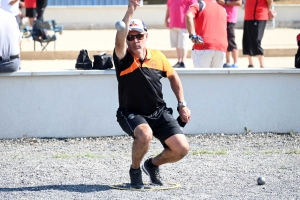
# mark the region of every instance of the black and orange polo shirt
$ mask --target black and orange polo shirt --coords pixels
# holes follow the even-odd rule
[[[118,86],[119,104],[120,108],[131,112],[135,112],[144,115],[149,115],[153,113],[160,107],[166,103],[163,99],[162,88],[162,84],[160,80],[163,77],[167,77],[173,74],[174,70],[165,56],[161,51],[155,50],[147,49],[147,55],[143,62],[140,58],[134,57],[128,49],[123,59],[119,60],[114,51],[113,58],[118,82]]]

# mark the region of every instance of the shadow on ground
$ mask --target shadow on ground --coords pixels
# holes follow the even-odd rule
[[[50,185],[38,186],[26,187],[8,188],[0,188],[0,192],[7,192],[26,191],[33,191],[52,190],[63,190],[71,192],[79,192],[83,193],[96,192],[110,190],[111,188],[107,185],[90,185],[81,184],[77,185]]]

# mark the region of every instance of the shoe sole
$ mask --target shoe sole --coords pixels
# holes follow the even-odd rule
[[[142,189],[140,190],[144,189],[144,185],[142,188],[138,188],[132,187],[130,185],[130,189]]]

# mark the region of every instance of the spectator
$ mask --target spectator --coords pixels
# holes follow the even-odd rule
[[[192,4],[186,14],[186,25],[189,33],[189,37],[192,41],[194,43],[193,47],[192,54],[193,63],[195,68],[222,68],[224,63],[225,53],[227,49],[228,44],[227,39],[227,18],[225,9],[221,5],[217,4],[214,0],[203,0],[196,3]],[[203,42],[201,37],[203,37]]]
[[[245,9],[243,33],[243,39],[242,43],[243,47],[243,55],[247,55],[249,64],[248,68],[254,68],[252,56],[257,56],[259,61],[260,67],[263,68],[264,66],[264,51],[262,47],[261,48],[261,43],[266,25],[267,20],[275,17],[275,13],[272,9],[273,0],[246,0],[245,5]]]
[[[37,20],[44,21],[44,17],[43,17],[45,9],[46,9],[48,2],[48,0],[36,0],[36,6],[37,16]]]
[[[297,53],[295,55],[295,66],[296,68],[300,68],[300,33],[299,33],[296,38],[298,47]]]
[[[217,0],[217,2],[225,8],[227,13],[227,35],[228,45],[226,53],[226,61],[224,65],[223,64],[223,68],[238,68],[238,54],[239,54],[235,40],[235,26],[237,22],[238,7],[242,5],[242,0]],[[232,55],[233,60],[233,64],[231,66],[230,61]]]
[[[0,9],[0,72],[12,72],[16,71],[20,69],[20,60],[19,56],[20,52],[20,42],[21,40],[19,28],[15,17],[12,13],[6,11],[1,8]]]
[[[19,9],[19,0],[2,0],[0,6],[3,9],[11,13],[15,16],[17,23],[20,24]]]
[[[30,18],[29,19],[29,23],[32,28],[33,24],[33,23],[36,18],[37,13],[36,10],[36,0],[25,0],[24,3],[25,3],[26,13],[26,17]]]
[[[24,0],[20,0],[19,3],[19,20],[20,18],[19,26],[21,30],[25,28],[23,20],[25,11],[25,5]]]
[[[198,1],[196,0],[168,0],[167,3],[167,7],[165,19],[165,23],[166,27],[168,27],[170,31],[170,39],[171,47],[176,49],[178,62],[172,67],[177,68],[185,68],[185,64],[184,63],[187,57],[189,46],[189,36],[185,23],[185,14],[191,4],[192,4]]]
[[[184,101],[184,95],[182,85],[178,75],[166,58],[160,51],[149,49],[145,46],[148,38],[147,28],[141,19],[132,19],[134,12],[140,4],[140,0],[129,0],[127,10],[122,22],[127,25],[125,29],[117,32],[113,57],[118,83],[119,103],[119,107],[116,114],[118,123],[125,132],[134,138],[132,149],[132,163],[129,171],[131,182],[130,187],[137,189],[144,188],[140,166],[143,158],[148,151],[153,136],[159,139],[164,148],[160,154],[146,160],[142,166],[143,171],[149,176],[152,184],[157,185],[163,185],[163,181],[160,178],[160,166],[167,163],[172,163],[180,160],[189,152],[189,144],[180,127],[177,121],[172,115],[172,109],[167,107],[163,98],[161,78],[164,77],[168,78],[172,89],[177,99],[180,117],[183,122],[188,122],[190,119],[190,112]]]

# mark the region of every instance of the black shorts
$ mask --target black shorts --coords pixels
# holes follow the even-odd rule
[[[243,47],[243,54],[246,55],[254,56],[259,55],[263,55],[264,53],[264,51],[262,47],[261,46],[261,41],[263,37],[265,28],[266,26],[266,20],[245,20],[244,23],[243,39],[242,43]]]
[[[227,22],[227,32],[228,46],[227,51],[229,52],[235,49],[237,49],[237,46],[235,40],[235,25],[236,25],[235,23]]]
[[[26,17],[33,18],[35,18],[37,14],[36,9],[37,8],[26,8]]]
[[[123,109],[119,108],[116,115],[117,119],[118,122],[121,127],[126,133],[134,138],[134,130],[138,125],[143,124],[147,124],[151,127],[153,134],[153,136],[160,140],[165,149],[168,146],[165,144],[165,140],[172,136],[176,134],[183,134],[182,130],[177,121],[173,116],[172,114],[173,112],[172,108],[168,108],[164,106],[151,115],[147,116],[138,114],[139,113],[130,112]]]

